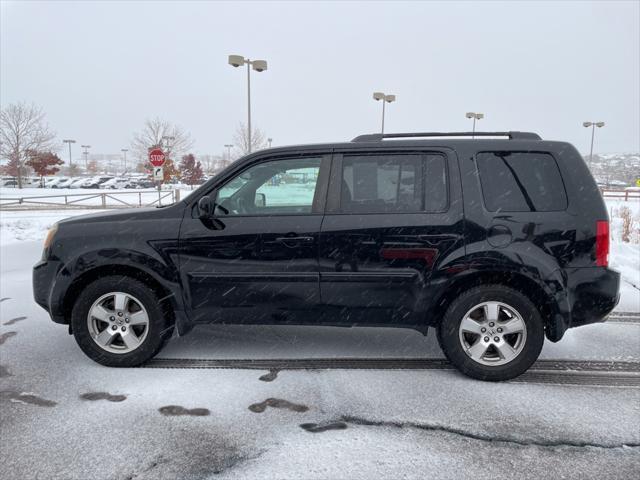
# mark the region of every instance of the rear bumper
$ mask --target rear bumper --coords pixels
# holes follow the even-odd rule
[[[546,335],[549,340],[556,342],[562,338],[567,329],[594,323],[603,322],[619,301],[620,274],[616,271],[601,267],[585,267],[583,268],[570,268],[562,270],[556,270],[547,280],[547,284],[552,292],[554,305],[552,317],[547,325]]]
[[[620,273],[611,269],[599,267],[576,269],[568,275],[568,289],[571,301],[571,319],[570,328],[604,321],[606,317],[615,307],[619,301]]]

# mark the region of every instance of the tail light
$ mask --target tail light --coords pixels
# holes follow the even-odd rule
[[[596,257],[596,266],[607,267],[608,265],[610,244],[609,221],[596,221],[596,245],[595,249]]]

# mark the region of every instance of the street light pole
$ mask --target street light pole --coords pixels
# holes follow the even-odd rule
[[[238,67],[247,64],[247,93],[248,105],[247,110],[248,114],[247,125],[248,130],[247,134],[248,148],[248,153],[251,153],[252,147],[252,136],[251,113],[251,100],[250,75],[251,67],[258,72],[261,72],[267,70],[267,62],[264,60],[254,60],[252,61],[248,58],[238,55],[228,55],[228,63],[234,67]]]
[[[170,160],[171,148],[170,142],[175,140],[175,136],[165,136],[167,135],[161,137],[161,147],[162,145],[162,141],[165,141],[165,153],[166,155]]]
[[[175,136],[162,135],[160,143],[162,147],[162,141],[166,142],[164,151],[165,155],[165,160],[171,160],[171,147],[170,142],[175,140]],[[158,205],[161,206],[161,189],[162,181],[157,181],[158,195]]]
[[[91,145],[86,145],[84,146],[85,152],[84,150],[85,160],[85,171],[89,172],[88,171],[88,158],[89,150],[91,147]]]
[[[123,148],[122,150],[121,148],[121,152],[123,152],[124,170],[126,173],[127,167],[126,154],[128,150]]]
[[[466,112],[466,118],[471,119],[473,119],[472,136],[473,139],[475,135],[476,120],[480,120],[485,117],[483,113],[468,112],[467,114]]]
[[[84,153],[85,161],[85,171],[88,172],[88,149],[92,147],[89,145],[81,145],[81,149],[82,147],[84,150],[83,155]]]
[[[231,160],[231,148],[234,146],[231,144],[226,144],[224,145],[227,149],[227,154],[228,152],[227,159],[228,164],[230,164]]]
[[[396,100],[396,95],[387,95],[382,92],[373,92],[373,98],[377,101],[382,100],[382,106],[383,104],[382,113],[382,118],[381,133],[384,134],[385,118],[385,104],[390,103]]]
[[[76,141],[72,139],[65,139],[64,138],[63,143],[67,143],[69,146],[69,164],[70,170],[72,167],[72,159],[71,144],[76,143]]]
[[[386,103],[384,100],[382,103],[382,118],[381,133],[384,134],[384,129],[385,111]]]
[[[592,167],[593,153],[595,130],[596,127],[600,128],[604,126],[605,126],[605,122],[583,122],[583,127],[587,128],[592,127],[591,141],[589,161],[589,169],[593,168]]]
[[[249,153],[251,153],[252,141],[252,136],[251,113],[251,100],[250,77],[250,63],[251,62],[247,61],[247,97],[248,101],[247,105],[248,111],[248,134],[247,134],[249,149]]]
[[[267,139],[269,146],[270,149],[272,145],[272,138],[269,138]]]

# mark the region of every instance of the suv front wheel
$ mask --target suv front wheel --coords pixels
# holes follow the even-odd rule
[[[538,310],[528,298],[516,290],[500,285],[489,285],[472,288],[453,301],[449,307],[438,329],[438,340],[446,356],[456,368],[466,375],[481,380],[498,381],[509,380],[525,372],[538,358],[544,342],[544,330],[542,320]]]
[[[145,284],[137,280],[123,276],[110,276],[95,281],[87,286],[79,296],[73,308],[71,322],[74,335],[78,344],[85,354],[95,361],[105,366],[126,367],[138,366],[157,354],[171,334],[172,329],[167,327],[166,317],[155,293]]]

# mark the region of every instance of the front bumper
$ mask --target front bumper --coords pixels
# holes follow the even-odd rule
[[[33,293],[35,302],[48,312],[53,321],[57,323],[68,323],[64,316],[59,314],[54,314],[51,303],[52,292],[56,277],[61,266],[61,262],[44,260],[35,264],[33,268],[32,277]]]

